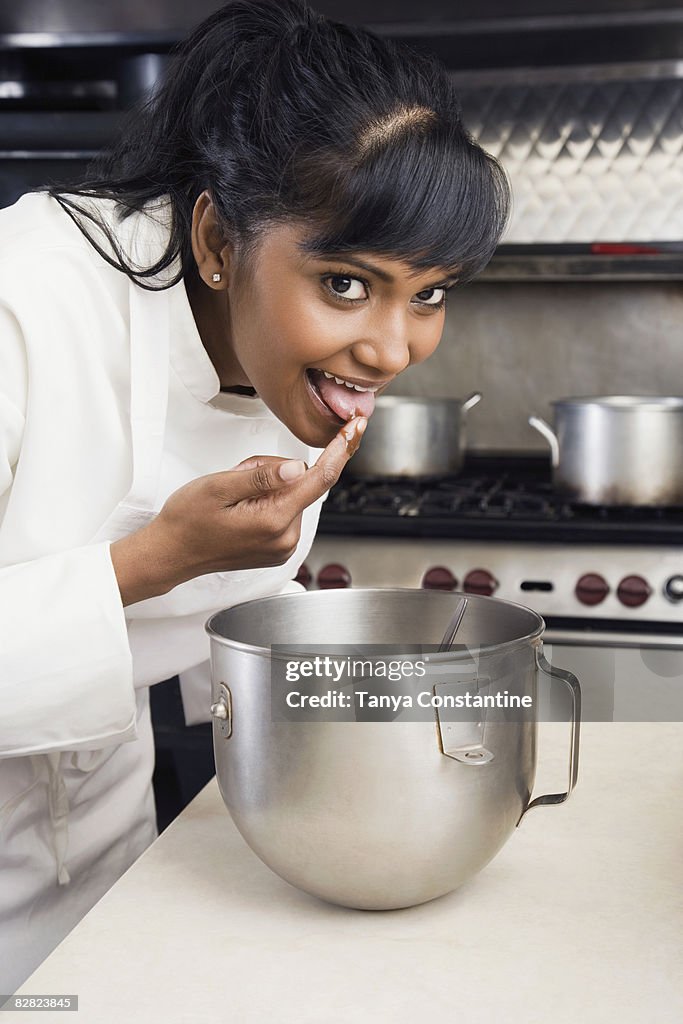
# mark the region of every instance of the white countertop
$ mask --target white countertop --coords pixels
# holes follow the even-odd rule
[[[303,894],[275,876],[251,852],[233,826],[213,780],[24,984],[21,994],[79,994],[78,1024],[260,1022],[295,1024],[458,1022],[465,1024],[679,1024],[683,1019],[683,724],[586,723],[583,728],[579,785],[566,804],[533,809],[494,861],[459,891],[424,906],[393,912],[360,912],[331,906]],[[554,788],[564,781],[568,731],[545,724],[542,734],[540,772]],[[71,1017],[31,1011],[3,1013],[2,1022],[68,1021]]]

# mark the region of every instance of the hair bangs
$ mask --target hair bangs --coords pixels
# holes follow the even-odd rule
[[[316,227],[304,246],[306,253],[319,256],[363,251],[402,260],[416,271],[436,267],[449,271],[460,283],[471,279],[489,262],[507,222],[509,190],[505,173],[496,160],[473,143],[465,147],[437,124],[429,132],[407,132],[401,140],[379,149],[359,162],[350,162],[347,155],[335,161],[319,159],[296,177],[303,188],[298,200]]]
[[[308,252],[324,256],[369,250],[407,262],[416,272],[436,266],[464,282],[486,265],[507,222],[509,188],[502,168],[470,137],[463,124],[454,84],[438,60],[362,29],[329,21],[302,0],[231,0],[204,21],[180,48],[163,81],[127,123],[119,139],[78,185],[53,185],[48,189],[104,258],[142,288],[164,288],[198,273],[192,245],[192,222],[198,198],[208,189],[226,236],[248,257],[269,227],[282,222],[300,222],[309,228]],[[167,246],[155,264],[142,269],[124,252],[104,213],[91,200],[113,200],[121,214],[142,213],[150,203],[169,203],[171,213]]]

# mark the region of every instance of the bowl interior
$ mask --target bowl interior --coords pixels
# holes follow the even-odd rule
[[[217,613],[208,621],[207,628],[211,636],[229,645],[265,648],[280,644],[296,645],[304,648],[308,645],[399,645],[414,646],[439,644],[451,617],[463,594],[424,590],[350,589],[321,591],[284,595],[248,602]],[[457,644],[473,649],[492,648],[542,635],[544,624],[542,618],[531,610],[514,603],[468,594],[468,605],[456,639]]]

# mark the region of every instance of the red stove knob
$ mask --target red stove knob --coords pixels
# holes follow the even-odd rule
[[[637,607],[645,603],[648,599],[651,593],[651,588],[647,582],[643,577],[636,575],[631,575],[622,579],[617,588],[617,596],[620,602],[626,606],[631,607]]]
[[[575,595],[581,603],[589,606],[593,606],[599,604],[606,598],[610,591],[609,583],[600,575],[595,573],[589,573],[580,577],[575,588]]]
[[[302,585],[307,589],[309,588],[312,581],[312,574],[304,562],[300,567],[295,578],[296,582]]]
[[[485,596],[491,596],[498,589],[499,583],[491,573],[484,569],[477,569],[469,571],[464,580],[463,587],[464,592],[474,594]]]
[[[317,576],[317,584],[320,589],[341,589],[350,587],[351,583],[351,575],[345,567],[336,563],[332,563],[322,567]]]
[[[451,592],[457,590],[458,582],[452,573],[445,567],[437,566],[431,568],[425,572],[421,584],[422,589],[440,590]]]

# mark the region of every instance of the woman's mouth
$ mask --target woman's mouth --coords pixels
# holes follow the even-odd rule
[[[329,372],[316,369],[307,369],[306,377],[309,390],[321,412],[338,424],[346,422],[356,416],[370,417],[374,409],[376,389],[366,388],[333,376]]]

